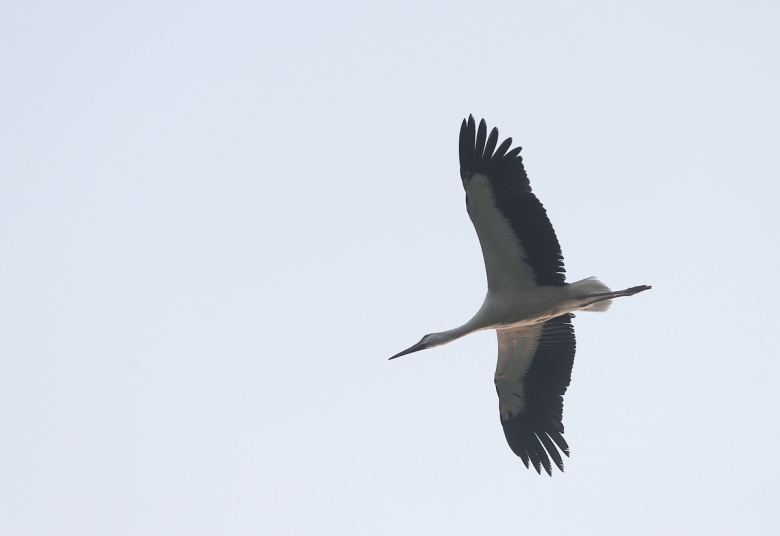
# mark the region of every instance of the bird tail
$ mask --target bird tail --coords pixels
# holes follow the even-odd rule
[[[581,309],[585,311],[598,312],[604,312],[608,310],[612,303],[611,299],[607,297],[611,292],[611,289],[595,277],[589,277],[571,284],[571,288],[574,292],[577,298],[591,303]],[[602,298],[597,301],[593,301],[593,298]]]
[[[603,312],[608,310],[612,303],[612,299],[624,296],[629,296],[650,289],[652,286],[644,285],[638,286],[619,291],[613,291],[595,277],[590,277],[585,279],[571,284],[570,286],[573,293],[577,299],[583,302],[581,309],[585,311],[598,312]]]

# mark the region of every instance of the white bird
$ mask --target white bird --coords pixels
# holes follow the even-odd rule
[[[461,326],[447,331],[425,335],[417,344],[395,355],[391,359],[448,343],[476,331],[496,329],[498,341],[498,361],[494,379],[499,400],[500,418],[509,447],[529,468],[529,461],[540,475],[542,467],[552,476],[551,460],[563,472],[561,452],[568,456],[569,448],[563,437],[564,428],[562,422],[563,397],[569,385],[575,352],[575,338],[571,319],[575,311],[607,311],[613,298],[632,295],[652,288],[646,284],[614,292],[594,277],[566,284],[560,245],[544,208],[532,191],[520,156],[521,146],[509,150],[513,139],[507,138],[497,149],[498,131],[495,127],[487,137],[487,126],[483,118],[477,130],[472,115],[461,124],[459,144],[460,174],[466,194],[466,206],[479,238],[487,274],[488,290],[482,306],[472,319]]]

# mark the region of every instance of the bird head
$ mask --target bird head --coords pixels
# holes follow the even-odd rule
[[[447,340],[442,340],[442,334],[438,333],[432,333],[424,336],[419,342],[407,349],[389,358],[391,360],[399,357],[405,355],[444,344]]]

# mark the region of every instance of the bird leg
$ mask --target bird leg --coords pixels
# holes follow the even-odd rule
[[[588,307],[596,303],[606,300],[610,300],[619,297],[630,296],[652,288],[650,285],[641,285],[618,291],[612,291],[608,292],[591,294],[587,296],[583,296],[582,299],[587,299],[592,300],[585,304],[583,308]]]

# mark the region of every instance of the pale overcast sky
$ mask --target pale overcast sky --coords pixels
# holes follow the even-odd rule
[[[532,2],[45,2],[8,0],[0,20],[0,523],[3,535],[185,535],[778,534],[780,354],[777,349],[780,133],[780,4],[774,1]],[[523,147],[526,170],[559,235],[570,280],[596,275],[614,288],[652,283],[653,291],[616,302],[608,314],[577,314],[578,353],[563,416],[572,455],[552,478],[526,469],[504,441],[493,380],[497,346],[492,331],[475,334],[442,348],[386,361],[424,335],[463,324],[481,304],[486,282],[478,242],[465,210],[458,170],[457,140],[460,121],[471,112]]]

